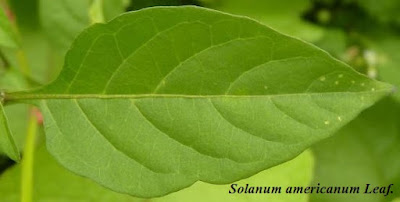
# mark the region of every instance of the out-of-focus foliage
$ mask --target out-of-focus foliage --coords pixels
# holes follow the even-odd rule
[[[253,195],[249,196],[241,195],[232,195],[228,194],[231,185],[211,185],[206,183],[200,182],[191,187],[164,197],[152,199],[141,199],[113,192],[99,185],[88,179],[73,174],[58,164],[47,152],[44,146],[36,152],[34,172],[35,177],[34,184],[34,202],[48,202],[52,201],[63,202],[75,202],[80,201],[85,202],[89,201],[98,202],[108,202],[112,201],[125,202],[169,202],[186,201],[201,202],[206,201],[215,202],[226,201],[249,202],[263,200],[267,197],[269,201],[276,202],[306,202],[308,199],[308,195],[301,196],[290,194],[262,195]],[[271,169],[260,173],[248,179],[237,182],[240,185],[245,186],[245,184],[272,186],[305,186],[310,183],[312,177],[313,159],[311,152],[307,151],[295,159]],[[0,194],[2,202],[14,202],[20,200],[20,177],[21,167],[17,165],[0,176]]]
[[[374,17],[381,21],[381,22],[388,23],[396,23],[400,26],[400,1],[396,0],[383,0],[379,1],[373,0],[358,0],[357,3]]]
[[[376,67],[378,74],[378,78],[382,80],[393,84],[397,86],[397,91],[400,89],[400,34],[396,36],[395,32],[387,35],[384,35],[377,39],[372,41],[373,44],[371,46],[372,50],[376,51]],[[393,95],[400,105],[400,93],[397,92]]]
[[[39,0],[40,21],[44,30],[53,44],[55,49],[64,55],[71,45],[77,34],[94,22],[100,22],[97,20],[92,19],[94,18],[101,19],[100,21],[108,21],[124,11],[126,4],[123,0],[98,0],[94,1],[90,0],[61,0],[55,1],[43,0]],[[97,15],[96,17],[92,15]]]
[[[269,26],[281,32],[309,41],[315,41],[322,36],[323,30],[309,22],[305,21],[302,17],[303,12],[310,8],[313,3],[308,0],[293,0],[285,3],[281,0],[230,0],[203,0],[206,6],[223,11],[235,14],[247,16],[256,19]]]
[[[13,29],[11,24],[6,15],[6,9],[8,9],[8,7],[6,8],[4,4],[3,6],[0,2],[0,46],[3,46],[12,48],[16,48],[18,45],[16,37]]]
[[[360,192],[365,192],[365,184],[372,184],[372,186],[387,186],[394,183],[392,190],[395,193],[388,196],[380,194],[317,194],[312,196],[312,202],[326,201],[379,202],[390,201],[396,196],[400,195],[399,189],[400,179],[400,161],[398,160],[400,155],[400,107],[396,102],[391,99],[386,99],[377,105],[362,113],[359,117],[337,133],[337,135],[321,143],[314,147],[316,162],[315,178],[313,184],[320,183],[323,185],[348,186],[361,186]]]
[[[353,0],[343,1],[316,0],[313,7],[305,16],[309,20],[329,30],[335,29],[335,36],[329,32],[325,32],[325,36],[316,44],[345,62],[349,63],[358,71],[371,77],[392,83],[399,88],[400,84],[400,55],[398,51],[400,46],[400,31],[396,22],[398,12],[393,13],[400,2],[395,0],[374,1],[364,0],[357,1]],[[398,159],[400,143],[400,115],[399,93],[395,91],[391,98],[384,101],[365,112],[331,139],[322,143],[314,148],[316,156],[316,170],[314,183],[346,185],[357,184],[364,188],[366,183],[378,185],[398,184],[400,180],[400,163]],[[393,189],[394,194],[386,197],[379,195],[313,195],[311,201],[317,202],[322,201],[391,201],[395,196],[400,194],[398,187]],[[321,23],[315,14],[322,11],[329,12],[331,17],[329,22]]]
[[[13,105],[7,106],[6,105],[5,112],[8,118],[9,122],[10,129],[13,135],[16,145],[19,150],[23,149],[26,132],[26,128],[27,128],[26,124],[29,114],[28,110],[29,106],[20,104],[17,105]],[[0,88],[8,91],[23,90],[28,87],[29,83],[23,76],[14,70],[10,70],[0,74]]]
[[[128,0],[100,0],[102,4],[103,18],[106,21],[108,21],[114,18],[127,10],[125,9],[130,5],[130,1]]]
[[[52,158],[46,151],[45,147],[42,147],[36,151],[34,171],[34,202],[43,202],[58,201],[62,202],[73,201],[85,202],[86,201],[106,202],[113,201],[137,201],[128,196],[112,192],[96,184],[89,180],[73,174],[63,168],[55,161]],[[16,166],[4,173],[0,178],[0,194],[2,202],[11,202],[20,201],[21,165],[16,165]]]
[[[64,54],[69,47],[76,36],[81,31],[85,28],[90,25],[88,10],[90,6],[90,0],[62,0],[54,1],[44,0],[40,0],[39,3],[40,21],[44,31],[48,36],[51,41],[54,45],[57,50]]]
[[[53,79],[57,74],[61,66],[60,63],[60,57],[55,55],[53,51],[50,47],[39,23],[38,6],[38,0],[10,0],[9,2],[11,10],[10,10],[12,18],[10,20],[16,25],[17,29],[18,37],[20,41],[20,48],[17,50],[4,49],[3,52],[9,61],[11,67],[21,72],[22,74],[30,76],[32,80],[41,83],[46,83]]]
[[[156,6],[171,6],[190,5],[201,5],[199,1],[197,0],[131,0],[130,6],[129,6],[128,10],[138,10],[144,8]]]
[[[14,139],[9,128],[9,126],[7,118],[4,111],[3,104],[4,103],[0,103],[0,135],[1,133],[0,140],[0,155],[5,155],[16,161],[20,161],[20,155],[18,150],[15,144]]]

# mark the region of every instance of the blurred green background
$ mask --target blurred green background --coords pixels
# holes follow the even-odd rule
[[[63,58],[74,38],[85,28],[96,22],[105,22],[124,12],[155,6],[168,6],[195,5],[253,18],[283,33],[311,43],[330,53],[334,57],[348,64],[358,71],[370,77],[400,86],[400,0],[215,0],[29,0],[0,0],[0,9],[5,16],[0,17],[0,23],[9,23],[17,34],[0,47],[0,89],[21,90],[48,83],[56,77],[63,64]],[[354,195],[338,194],[324,194],[232,195],[228,194],[230,185],[212,185],[199,182],[191,187],[164,197],[144,200],[112,192],[89,180],[73,174],[58,165],[45,150],[43,133],[40,127],[36,146],[34,172],[34,201],[46,202],[55,201],[70,202],[103,201],[258,201],[302,201],[323,202],[327,201],[360,202],[400,202],[400,190],[400,93],[396,92],[392,95],[366,111],[331,138],[315,145],[294,160],[260,173],[248,179],[242,180],[237,184],[251,184],[261,186],[304,186],[320,184],[327,186],[358,186],[365,187],[366,183],[384,186],[394,184],[394,193],[388,196],[361,194]],[[0,202],[9,202],[20,201],[21,173],[21,166],[0,155]],[[13,105],[6,108],[6,112],[19,148],[23,152],[29,115],[32,111],[29,106]]]

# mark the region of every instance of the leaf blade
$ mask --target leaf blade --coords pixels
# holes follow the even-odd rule
[[[327,137],[390,91],[392,87],[365,77],[315,47],[295,39],[280,34],[250,19],[190,6],[186,7],[163,7],[147,9],[123,15],[106,24],[97,24],[83,32],[77,39],[67,55],[65,67],[56,81],[34,92],[9,94],[8,99],[36,100],[45,116],[48,150],[65,166],[71,170],[94,180],[114,190],[142,197],[161,196],[188,186],[199,180],[211,183],[229,183],[252,175],[260,171],[294,158],[314,142]]]
[[[20,155],[16,145],[15,144],[14,139],[9,128],[7,119],[4,110],[3,105],[4,104],[0,103],[0,130],[1,134],[0,139],[0,153],[7,155],[9,157],[15,161],[19,161],[20,159]]]

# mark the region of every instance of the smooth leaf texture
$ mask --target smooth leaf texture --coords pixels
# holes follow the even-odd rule
[[[311,197],[312,202],[331,202],[341,201],[364,202],[381,202],[392,201],[394,197],[400,196],[399,184],[400,180],[400,162],[398,161],[400,153],[400,108],[394,100],[390,99],[386,99],[373,107],[367,110],[356,119],[338,132],[338,134],[329,139],[318,144],[313,148],[316,158],[315,183],[320,183],[326,185],[349,186],[361,186],[360,191],[365,188],[366,183],[375,186],[387,186],[390,184],[394,184],[392,189],[393,193],[387,196],[380,194],[316,194]]]
[[[2,46],[12,48],[17,48],[18,46],[17,40],[16,39],[15,34],[9,21],[2,7],[0,5],[0,46]]]
[[[98,24],[84,31],[76,40],[67,55],[64,68],[57,80],[41,89],[32,92],[7,94],[7,101],[35,101],[44,114],[48,149],[65,167],[81,175],[86,176],[114,190],[142,197],[161,196],[191,185],[197,181],[220,184],[236,181],[291,159],[315,142],[329,136],[368,107],[392,90],[392,86],[369,79],[358,73],[314,46],[281,34],[253,20],[206,9],[188,6],[151,8],[125,14],[106,24]]]
[[[0,154],[4,154],[16,161],[20,161],[20,155],[18,150],[16,146],[12,135],[8,126],[8,122],[4,111],[3,105],[4,104],[0,103]]]
[[[262,200],[268,197],[268,201],[275,202],[307,202],[308,195],[278,194],[233,195],[228,193],[230,189],[230,185],[212,185],[202,182],[198,182],[191,187],[164,197],[152,199],[141,199],[132,197],[128,195],[118,194],[99,185],[88,179],[73,174],[59,165],[46,151],[44,147],[40,147],[35,154],[34,181],[34,187],[33,202],[50,202],[54,201],[61,202],[158,202],[175,202],[186,201],[201,202],[205,201],[214,202],[228,201],[237,202],[250,202]],[[313,157],[310,151],[306,151],[293,160],[258,174],[248,179],[237,182],[236,183],[240,185],[251,184],[249,185],[280,186],[307,186],[310,182],[312,177]],[[0,190],[1,202],[13,202],[20,201],[21,173],[21,166],[17,165],[5,172],[0,178]],[[62,183],[62,189],[58,186],[54,186],[55,181]]]

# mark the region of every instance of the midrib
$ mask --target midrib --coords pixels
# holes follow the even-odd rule
[[[5,101],[30,100],[37,100],[60,99],[122,99],[131,99],[154,98],[180,98],[199,99],[222,98],[263,98],[278,97],[301,96],[329,95],[335,95],[340,94],[344,95],[351,94],[371,94],[387,92],[389,93],[390,91],[386,89],[371,91],[347,92],[315,92],[307,93],[309,92],[282,94],[253,95],[227,95],[223,94],[219,95],[198,95],[176,94],[41,94],[19,93],[11,93],[3,95]]]

